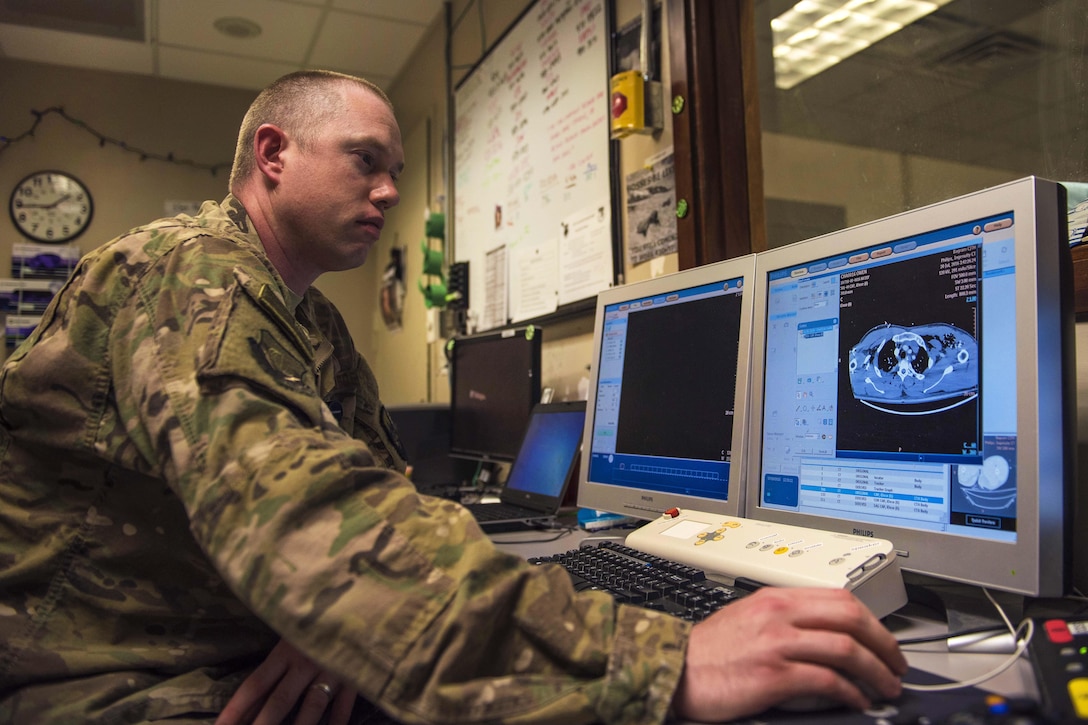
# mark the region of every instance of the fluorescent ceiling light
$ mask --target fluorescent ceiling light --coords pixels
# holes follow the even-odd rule
[[[776,87],[787,90],[849,57],[937,9],[952,0],[800,0],[792,8],[771,21]]]

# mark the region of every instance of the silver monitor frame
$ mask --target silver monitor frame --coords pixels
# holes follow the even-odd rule
[[[1066,591],[1073,478],[1072,439],[1075,435],[1075,411],[1069,403],[1073,381],[1071,291],[1068,286],[1070,258],[1064,227],[1064,194],[1058,184],[1030,177],[758,254],[755,280],[752,367],[752,404],[750,412],[747,517],[892,540],[903,569],[937,577],[1032,596],[1057,596]],[[879,523],[779,510],[762,505],[764,396],[766,381],[768,274],[773,272],[1009,211],[1015,215],[1016,350],[1017,380],[1017,536],[1014,544]]]
[[[747,255],[609,289],[598,294],[595,314],[593,348],[589,376],[590,380],[577,502],[577,506],[642,519],[651,519],[672,507],[687,508],[735,516],[740,515],[744,508],[749,396],[750,350],[752,319],[752,283],[755,267],[755,255]],[[662,492],[592,481],[590,477],[594,425],[597,414],[598,375],[604,326],[604,313],[607,306],[738,278],[743,279],[736,382],[727,500]],[[693,361],[693,364],[706,364],[706,361]]]

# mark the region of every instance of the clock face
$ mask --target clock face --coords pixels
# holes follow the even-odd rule
[[[34,241],[50,243],[65,242],[75,238],[87,228],[93,214],[93,203],[90,193],[82,183],[71,175],[57,171],[40,171],[30,175],[17,184],[11,195],[9,210],[14,223],[21,233]]]

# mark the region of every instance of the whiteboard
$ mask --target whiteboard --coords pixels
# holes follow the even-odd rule
[[[591,298],[614,282],[616,236],[613,230],[609,125],[609,29],[604,0],[537,0],[458,87],[454,95],[453,255],[456,262],[469,262],[469,319],[480,331],[547,315],[566,305]]]

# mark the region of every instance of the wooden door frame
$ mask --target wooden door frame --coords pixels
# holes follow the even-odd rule
[[[686,204],[686,212],[678,220],[679,268],[685,269],[766,249],[759,111],[759,97],[754,24],[754,0],[664,0],[668,23],[671,81],[668,102],[672,104],[676,191],[679,208]]]

